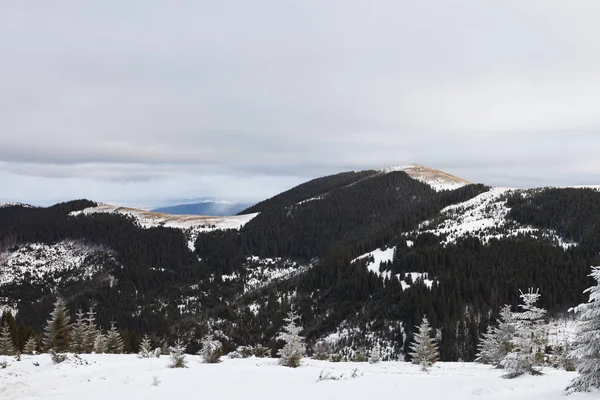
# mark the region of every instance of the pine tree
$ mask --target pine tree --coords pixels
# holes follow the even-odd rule
[[[107,341],[105,335],[103,335],[101,331],[98,331],[95,338],[94,345],[94,352],[97,354],[103,354],[107,352]]]
[[[418,332],[414,336],[414,342],[410,345],[411,353],[408,354],[412,357],[412,363],[421,365],[423,371],[427,371],[438,359],[439,355],[437,341],[431,337],[431,328],[428,320],[426,316],[423,316],[421,324],[418,328]]]
[[[149,338],[147,334],[145,334],[141,343],[140,344],[138,355],[139,358],[149,358],[152,356],[152,352],[151,343]]]
[[[123,341],[119,332],[116,328],[115,322],[111,322],[111,326],[109,330],[106,335],[106,352],[110,354],[119,354],[123,353]]]
[[[492,325],[488,326],[486,333],[483,334],[478,347],[479,352],[476,357],[476,362],[498,366],[500,363],[513,348],[511,342],[514,336],[514,325],[513,316],[509,305],[505,305],[501,310],[497,327]]]
[[[204,363],[219,363],[222,352],[222,345],[220,341],[214,340],[213,335],[207,335],[202,341],[202,349],[198,353],[202,358]]]
[[[35,336],[30,336],[26,342],[24,350],[25,354],[27,354],[31,355],[36,354],[36,349],[37,345],[36,340],[34,337]]]
[[[45,335],[44,344],[47,350],[51,349],[61,353],[69,350],[71,341],[71,335],[69,322],[71,321],[67,311],[65,301],[60,297],[58,297],[54,305],[54,310],[52,312],[45,328]]]
[[[508,371],[504,378],[513,378],[527,373],[538,376],[541,372],[536,367],[543,364],[544,349],[547,342],[547,335],[544,318],[547,311],[534,305],[540,297],[539,290],[534,291],[532,287],[528,293],[521,292],[521,298],[523,302],[520,306],[524,311],[513,314],[515,330],[515,334],[511,342],[513,346],[512,351],[508,353],[502,362],[502,364]]]
[[[284,347],[277,352],[280,357],[279,363],[281,365],[294,368],[299,366],[305,351],[304,337],[299,336],[303,329],[302,327],[297,325],[295,322],[301,318],[293,311],[290,311],[284,320],[287,324],[282,329],[276,339],[284,341],[285,343]]]
[[[76,315],[77,317],[76,322],[72,325],[71,334],[72,341],[71,344],[71,351],[78,354],[84,352],[85,342],[87,330],[87,324],[85,319],[85,315],[81,309],[79,309]]]
[[[86,322],[86,328],[84,333],[83,346],[83,353],[89,353],[95,351],[95,346],[96,338],[99,333],[96,326],[95,315],[93,307],[91,305],[87,313]]]
[[[0,355],[10,356],[15,354],[15,350],[12,339],[9,327],[7,323],[2,325],[0,332]]]
[[[588,392],[592,388],[600,388],[600,267],[592,267],[592,273],[589,275],[596,280],[596,285],[587,289],[585,293],[589,293],[589,301],[571,310],[578,314],[578,334],[573,344],[573,350],[571,354],[575,362],[579,375],[572,381],[567,389],[567,393],[580,392]]]
[[[381,362],[381,348],[379,344],[376,344],[371,351],[369,358],[369,363],[374,364]]]
[[[178,339],[174,346],[170,347],[170,351],[171,363],[169,366],[171,368],[187,368],[187,362],[185,358],[186,357],[185,352],[185,347],[182,342]]]

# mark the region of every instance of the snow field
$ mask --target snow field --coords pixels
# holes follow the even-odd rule
[[[200,356],[187,356],[188,369],[168,369],[169,357],[139,359],[134,355],[81,355],[90,365],[76,365],[69,363],[54,365],[48,355],[24,356],[19,363],[8,357],[9,367],[0,370],[0,399],[7,400],[48,399],[185,399],[189,398],[267,400],[272,399],[345,399],[377,400],[407,398],[457,400],[485,399],[544,400],[564,399],[564,389],[576,373],[545,368],[543,376],[525,376],[512,380],[500,379],[503,371],[475,363],[437,363],[429,373],[420,371],[420,366],[399,362],[385,362],[377,364],[359,363],[335,363],[305,359],[301,367],[296,369],[279,366],[276,359],[224,359],[221,364],[200,364]],[[585,394],[575,393],[569,399],[596,399],[599,392]],[[317,381],[321,373],[338,379]],[[32,362],[40,363],[37,367]]]

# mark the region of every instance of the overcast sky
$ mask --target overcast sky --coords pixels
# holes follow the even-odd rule
[[[475,182],[515,187],[600,184],[600,0],[407,1],[393,0],[115,1],[31,1],[0,1],[0,200],[45,204],[76,198],[143,206],[159,205],[178,199],[209,196],[257,201],[314,177],[331,173],[418,162]]]

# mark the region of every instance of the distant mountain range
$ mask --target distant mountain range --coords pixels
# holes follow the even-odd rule
[[[170,214],[181,215],[196,215],[219,216],[230,216],[235,215],[253,205],[250,203],[235,203],[211,201],[204,201],[190,204],[180,204],[153,209],[152,211]]]

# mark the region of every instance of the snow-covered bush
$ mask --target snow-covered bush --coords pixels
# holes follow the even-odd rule
[[[178,339],[174,346],[170,348],[170,352],[171,362],[169,366],[171,368],[187,368],[187,362],[185,352],[185,347],[182,342]]]
[[[123,353],[123,347],[124,349],[123,341],[119,332],[116,328],[115,322],[111,322],[111,326],[109,330],[106,335],[106,352],[110,354],[119,354]]]
[[[222,345],[220,341],[214,339],[213,335],[207,335],[202,341],[202,349],[197,353],[201,356],[204,363],[219,363],[222,355]]]
[[[304,337],[299,336],[303,329],[302,327],[297,325],[296,322],[300,318],[294,311],[290,311],[284,321],[287,323],[277,337],[277,340],[281,340],[285,342],[285,346],[276,353],[280,356],[279,364],[281,365],[294,368],[299,366],[305,351]]]
[[[94,347],[94,352],[97,354],[102,354],[107,352],[107,342],[106,337],[102,334],[101,330],[100,332],[99,330],[95,336]]]
[[[239,346],[236,350],[240,357],[241,358],[248,358],[253,356],[259,358],[266,358],[270,357],[270,349],[260,344],[254,346],[249,345],[247,346]],[[230,357],[231,359],[231,352]]]
[[[592,273],[589,275],[596,280],[596,285],[589,288],[584,292],[589,293],[589,301],[571,310],[578,314],[579,323],[577,336],[573,344],[573,350],[571,354],[574,360],[579,374],[570,384],[567,388],[567,393],[580,392],[586,392],[593,388],[600,388],[600,267],[592,267]]]
[[[36,350],[37,344],[35,338],[32,336],[30,336],[25,344],[24,350],[25,354],[27,354],[31,355],[36,354]]]
[[[59,364],[67,360],[67,356],[66,354],[58,353],[52,349],[49,352],[51,356],[51,358],[54,364]]]
[[[145,334],[139,347],[138,357],[141,358],[150,358],[153,354],[152,355],[151,343],[149,338],[147,334]]]
[[[498,326],[488,326],[487,331],[483,334],[478,347],[479,352],[476,357],[476,362],[498,366],[500,363],[512,349],[512,341],[514,337],[514,332],[515,326],[512,312],[509,305],[505,305],[501,310],[498,320]]]
[[[381,349],[378,343],[372,349],[369,356],[369,363],[372,364],[380,363],[381,361]]]
[[[418,328],[418,332],[414,336],[414,341],[410,347],[411,351],[410,355],[412,358],[412,363],[420,365],[423,371],[427,371],[438,359],[439,353],[437,345],[437,341],[433,338],[431,336],[432,329],[426,316],[423,316],[421,324]]]
[[[531,289],[526,293],[521,292],[521,298],[524,303],[519,306],[524,310],[513,314],[515,333],[511,343],[513,347],[512,351],[508,353],[501,364],[508,371],[504,378],[513,378],[527,373],[533,375],[537,375],[541,373],[537,367],[544,365],[544,352],[547,341],[546,325],[544,319],[547,311],[534,305],[540,297],[539,291]]]

